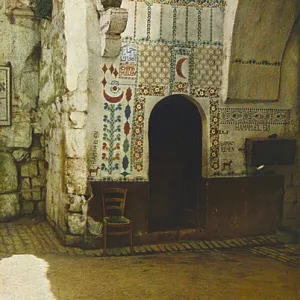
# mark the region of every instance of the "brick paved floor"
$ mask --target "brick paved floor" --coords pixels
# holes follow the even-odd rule
[[[279,245],[274,235],[261,236],[222,240],[188,241],[173,243],[152,245],[134,246],[134,255],[139,255],[163,253],[167,254],[171,253],[186,252],[223,251],[242,248],[247,250],[253,255],[257,255],[271,258],[296,267],[300,267],[300,245]],[[70,255],[93,256],[101,257],[103,253],[102,249],[93,250],[89,250],[73,247],[65,247],[61,245],[54,231],[48,222],[42,221],[32,224],[4,223],[0,224],[0,258],[14,254],[65,254]],[[125,256],[130,254],[128,246],[119,248],[107,249],[107,256]]]

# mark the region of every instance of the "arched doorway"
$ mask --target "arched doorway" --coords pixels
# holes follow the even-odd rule
[[[149,171],[150,189],[149,217],[148,222],[149,231],[166,230],[195,227],[199,225],[199,214],[198,209],[200,202],[201,169],[202,161],[202,123],[199,111],[195,105],[183,96],[179,95],[174,95],[161,100],[154,108],[150,116],[149,125],[149,139],[150,161]]]

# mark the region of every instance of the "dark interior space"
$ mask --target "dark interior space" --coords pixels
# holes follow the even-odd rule
[[[200,200],[200,196],[202,149],[202,124],[200,115],[196,106],[185,97],[176,95],[168,97],[159,102],[154,108],[150,116],[149,125],[150,169],[149,167],[150,190],[149,209],[149,231],[167,230],[180,228],[193,227],[199,225],[199,215],[198,208]]]

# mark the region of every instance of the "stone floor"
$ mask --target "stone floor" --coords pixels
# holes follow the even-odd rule
[[[300,245],[280,245],[272,234],[267,236],[261,236],[221,240],[189,241],[166,244],[146,245],[134,247],[134,255],[181,253],[184,252],[214,252],[241,249],[255,255],[266,257],[283,262],[295,267],[300,267]],[[43,220],[32,223],[4,223],[0,224],[0,258],[14,254],[36,254],[40,255],[47,254],[61,254],[100,257],[104,255],[102,249],[93,250],[89,250],[73,247],[65,247],[61,245],[49,223]],[[125,256],[130,255],[129,247],[122,247],[118,248],[107,249],[107,256]]]
[[[89,257],[82,255],[44,254],[40,255],[13,255],[7,258],[0,259],[0,300],[9,300],[121,300],[125,299],[136,300],[228,300],[300,300],[300,269],[270,258],[253,255],[243,249],[234,249],[236,250],[177,253],[156,253],[152,255],[140,255],[116,257]]]
[[[202,300],[270,300],[300,300],[300,245],[279,245],[273,235],[224,240],[189,241],[165,244],[134,246],[134,254],[130,256],[128,247],[109,249],[105,258],[101,249],[91,250],[62,246],[48,223],[43,220],[33,223],[10,223],[0,224],[0,300],[24,299],[29,300],[111,300],[131,299]]]

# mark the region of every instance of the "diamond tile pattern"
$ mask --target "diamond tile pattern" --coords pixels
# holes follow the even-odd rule
[[[146,43],[141,43],[139,49],[140,47],[139,68],[139,75],[140,73],[139,82],[140,84],[149,85],[153,84],[168,85],[170,80],[170,71],[171,53],[171,49],[169,45],[161,44],[156,44],[154,45]]]
[[[221,86],[222,69],[222,56],[223,52],[221,47],[215,46],[204,46],[195,50],[194,63],[194,68],[193,85],[195,86],[206,87],[213,86],[217,88]]]

